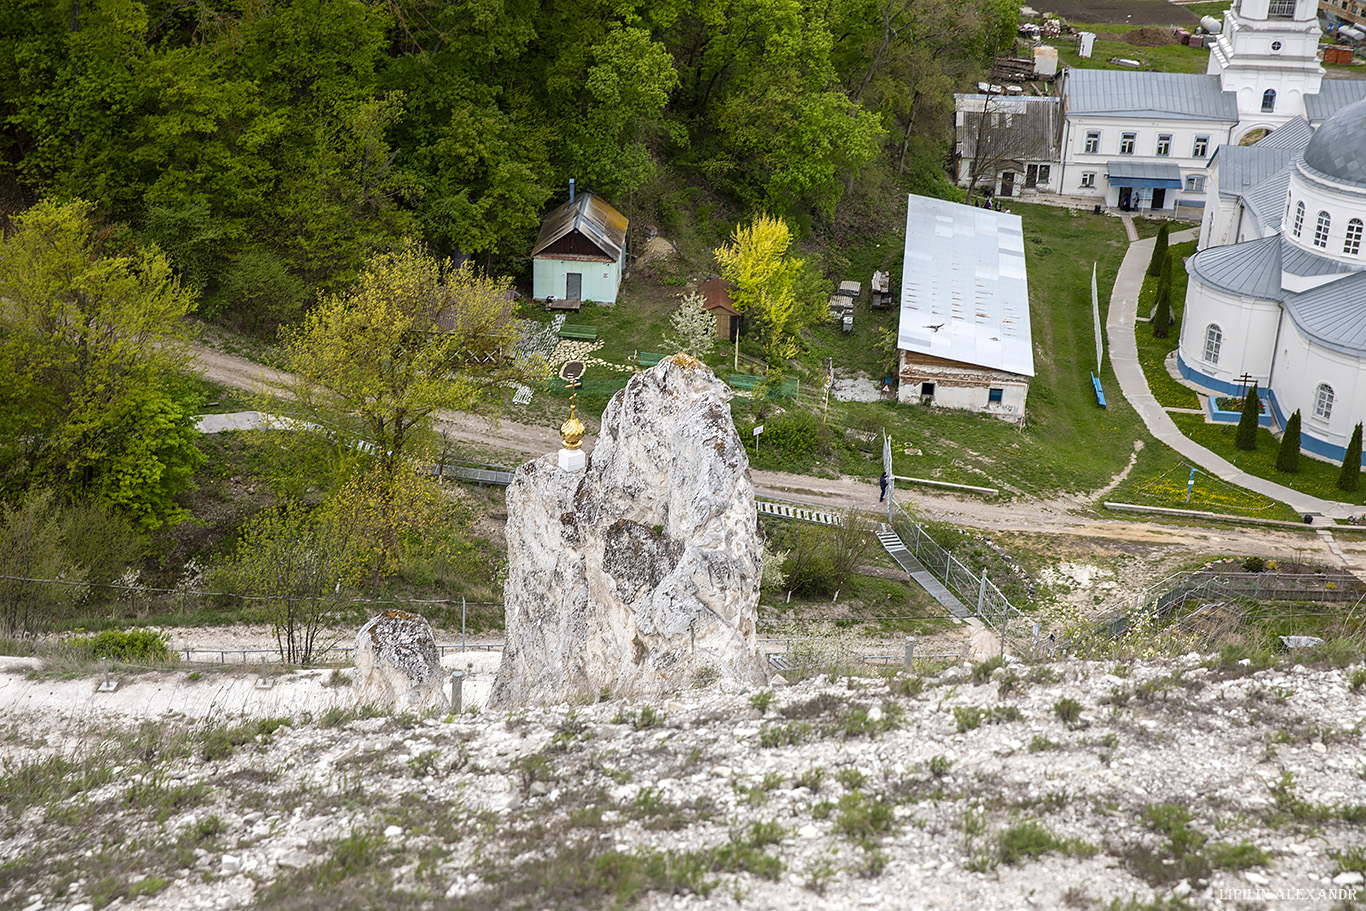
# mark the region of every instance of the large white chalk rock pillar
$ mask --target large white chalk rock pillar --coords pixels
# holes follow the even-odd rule
[[[685,355],[676,355],[635,376],[605,409],[596,446],[587,467],[561,468],[562,458],[552,453],[519,467],[507,491],[509,576],[505,589],[507,643],[489,701],[491,706],[564,701],[607,688],[617,695],[649,695],[720,677],[761,685],[768,677],[755,635],[761,567],[761,545],[747,455],[726,407],[732,392],[701,363]]]

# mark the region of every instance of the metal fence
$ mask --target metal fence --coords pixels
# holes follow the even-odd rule
[[[1188,608],[1217,601],[1357,602],[1366,594],[1366,588],[1360,580],[1348,573],[1217,573],[1206,571],[1184,571],[1170,576],[1134,595],[1118,601],[1100,615],[1098,625],[1107,635],[1119,636],[1138,618],[1175,618]]]
[[[893,503],[889,511],[893,527],[907,548],[926,569],[939,580],[980,620],[1002,637],[1003,646],[1008,645],[1021,654],[1034,654],[1037,646],[1038,624],[1017,608],[984,571],[979,574],[964,564],[939,544],[897,504]]]

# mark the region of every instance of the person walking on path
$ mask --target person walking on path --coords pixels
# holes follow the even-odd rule
[[[879,502],[883,502],[885,499],[888,487],[888,478],[886,472],[883,472],[880,476],[879,480],[880,492]]]

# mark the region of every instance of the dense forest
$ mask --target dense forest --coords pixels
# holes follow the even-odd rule
[[[759,210],[783,216],[802,232],[820,231],[855,180],[929,189],[941,187],[953,96],[1015,32],[1016,0],[595,0],[472,0],[450,3],[386,0],[2,0],[0,82],[6,85],[0,146],[0,191],[11,214],[42,198],[86,200],[103,223],[120,224],[162,249],[207,317],[266,334],[297,319],[317,294],[347,287],[369,254],[417,236],[439,255],[469,255],[486,268],[520,275],[545,208],[565,198],[568,178],[667,228],[678,228],[703,199],[737,220]]]

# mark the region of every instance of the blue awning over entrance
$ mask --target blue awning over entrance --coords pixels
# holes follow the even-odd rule
[[[1110,185],[1114,187],[1157,188],[1179,189],[1183,186],[1180,171],[1176,164],[1125,160],[1112,160],[1107,163],[1107,175]]]

